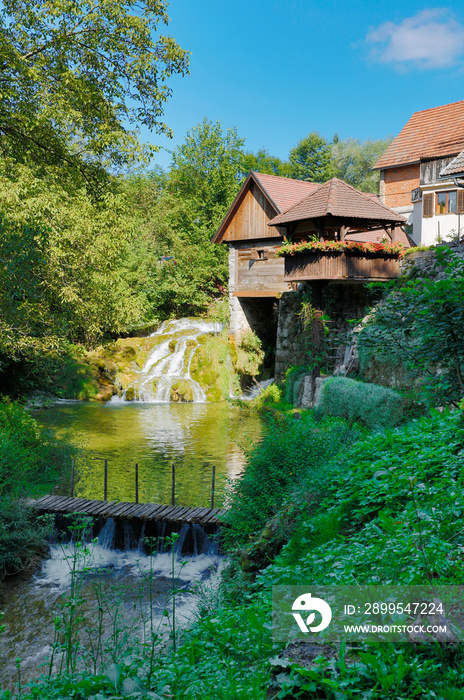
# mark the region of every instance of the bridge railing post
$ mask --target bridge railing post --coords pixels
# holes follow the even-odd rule
[[[139,478],[138,467],[138,463],[136,463],[135,466],[135,503],[138,504],[139,502]]]
[[[104,461],[104,499],[105,503],[108,499],[107,500],[108,490],[108,459],[106,458],[98,457],[94,457],[94,459]]]
[[[171,497],[171,505],[174,506],[175,504],[175,465],[173,462],[172,467],[172,478]]]
[[[74,494],[75,476],[75,460],[73,457],[71,467],[71,498],[74,498]]]
[[[213,465],[212,470],[212,477],[211,496],[211,509],[215,508],[214,507],[215,484],[215,465]]]
[[[104,499],[105,503],[107,501],[108,485],[108,461],[106,458],[104,461]]]

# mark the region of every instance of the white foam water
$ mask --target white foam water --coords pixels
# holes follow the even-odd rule
[[[7,591],[4,603],[6,630],[0,637],[0,687],[12,689],[17,682],[16,658],[21,658],[21,676],[24,682],[37,677],[48,664],[52,654],[55,625],[71,592],[72,576],[80,592],[79,615],[83,615],[88,631],[95,627],[100,604],[96,591],[102,591],[104,603],[104,639],[109,640],[116,624],[127,636],[128,650],[135,644],[146,641],[153,632],[167,639],[172,631],[172,597],[173,575],[176,589],[176,628],[185,627],[194,620],[199,604],[197,588],[206,584],[211,589],[217,585],[225,560],[214,552],[214,546],[202,554],[185,556],[180,554],[182,532],[173,559],[172,552],[158,552],[149,557],[139,548],[128,550],[111,549],[113,523],[108,521],[100,534],[98,542],[79,545],[72,543],[50,546],[50,558],[43,562],[40,572],[34,576],[25,578]],[[54,669],[60,662],[61,654],[57,651],[54,655]],[[83,630],[80,641],[84,649],[88,640]]]
[[[192,378],[190,370],[193,357],[199,345],[199,337],[206,334],[220,333],[224,325],[214,322],[209,322],[198,319],[183,318],[163,322],[158,330],[152,333],[150,337],[158,337],[159,341],[148,357],[136,381],[127,388],[120,399],[113,397],[112,402],[117,403],[126,400],[126,396],[129,389],[135,393],[135,402],[166,403],[171,402],[171,390],[174,385],[180,382],[187,383],[190,388],[193,402],[200,403],[206,401],[206,395],[199,383]]]

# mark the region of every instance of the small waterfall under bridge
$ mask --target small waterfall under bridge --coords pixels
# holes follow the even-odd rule
[[[193,553],[198,550],[198,537],[201,532],[203,538],[210,538],[217,534],[227,510],[219,508],[189,507],[146,503],[136,504],[128,502],[105,501],[49,495],[29,502],[39,513],[48,513],[56,515],[58,529],[68,529],[73,515],[77,517],[83,515],[91,517],[94,522],[92,529],[92,535],[97,537],[107,522],[112,522],[113,541],[108,546],[127,549],[134,546],[134,542],[144,538],[155,538],[160,541],[176,532],[182,536],[182,543],[186,551]]]

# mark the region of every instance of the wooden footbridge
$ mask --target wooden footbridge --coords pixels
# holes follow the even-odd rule
[[[76,513],[88,515],[94,517],[124,519],[138,519],[146,521],[156,521],[174,523],[196,523],[203,526],[208,525],[219,526],[223,524],[223,518],[227,511],[219,508],[193,507],[188,507],[150,503],[143,503],[91,500],[79,498],[48,495],[36,500],[30,501],[31,505],[37,510],[42,513],[69,514]]]

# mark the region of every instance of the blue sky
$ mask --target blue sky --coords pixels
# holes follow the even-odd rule
[[[337,1],[269,0],[172,0],[169,10],[171,22],[167,30],[191,55],[190,76],[171,79],[173,95],[165,107],[165,120],[175,133],[172,140],[142,132],[142,139],[170,149],[182,142],[187,130],[206,117],[214,121],[219,120],[224,128],[236,126],[240,136],[246,138],[245,149],[254,151],[263,146],[272,154],[284,159],[294,145],[311,131],[318,131],[330,140],[336,131],[341,138],[379,138],[397,134],[413,112],[464,99],[464,5],[456,2],[452,5],[428,5],[407,0],[397,2],[357,0],[357,4]],[[154,162],[167,167],[171,156],[162,150]]]

